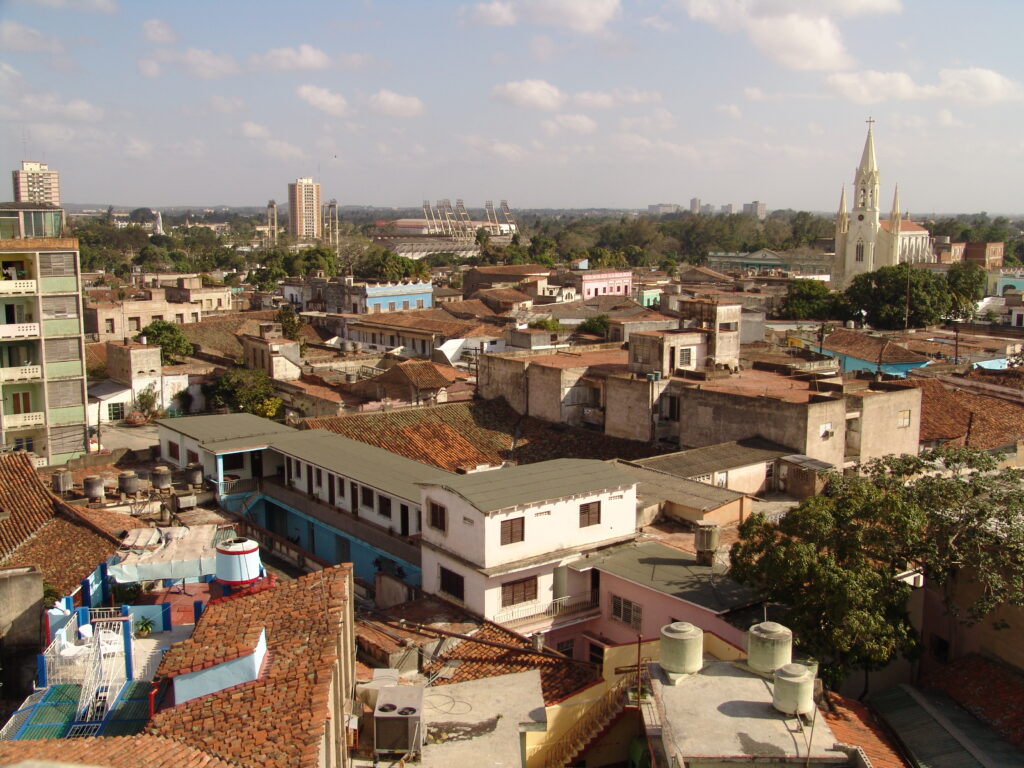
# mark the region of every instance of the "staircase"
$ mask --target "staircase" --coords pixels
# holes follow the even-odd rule
[[[607,731],[625,708],[628,702],[630,685],[636,682],[635,675],[626,675],[621,678],[598,699],[581,713],[575,723],[542,753],[543,768],[561,768],[569,764],[589,746]]]

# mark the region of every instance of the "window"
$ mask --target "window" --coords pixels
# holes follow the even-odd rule
[[[79,406],[84,404],[81,380],[65,380],[47,382],[48,408],[59,408]]]
[[[106,318],[104,321],[104,329],[105,333],[115,333],[115,324],[113,318]]]
[[[408,300],[404,300],[402,304],[403,311],[404,310],[408,310],[410,307],[410,303]]]
[[[85,432],[81,426],[70,426],[66,427],[51,428],[49,436],[48,445],[51,455],[56,455],[85,450]]]
[[[115,421],[119,421],[125,418],[125,403],[108,403],[108,420]]]
[[[417,299],[416,302],[416,308],[420,309],[425,307],[424,306],[424,300],[422,299]]]
[[[834,435],[832,424],[831,422],[827,422],[820,425],[820,437],[823,439],[828,439]]]
[[[175,323],[180,324],[184,324],[184,314],[180,313],[176,313],[178,314],[175,314]]]
[[[556,651],[570,658],[574,657],[575,645],[575,639],[570,639],[561,641],[556,644]]]
[[[140,323],[140,317],[129,317],[128,320],[129,330],[138,332],[141,328]]]
[[[670,421],[679,422],[679,396],[665,395],[661,401],[661,415],[663,419]]]
[[[30,452],[34,451],[34,437],[19,437],[14,439],[14,449],[17,451],[26,451]]]
[[[76,274],[75,269],[75,259],[73,253],[41,253],[38,258],[39,276],[46,277],[73,276]]]
[[[855,249],[855,261],[860,262],[864,262],[864,246],[863,242],[857,242]]]
[[[162,321],[164,320],[163,316],[158,314],[153,314],[155,315],[151,315],[150,322]]]
[[[388,302],[388,311],[392,312],[396,310],[396,302]]]
[[[178,443],[174,442],[168,442],[168,453],[169,457],[176,460],[180,459],[180,451]]]
[[[604,660],[604,647],[598,643],[591,642],[589,646],[588,655],[588,659],[591,664],[602,665]]]
[[[318,467],[315,471],[315,483],[318,487],[322,486],[322,470]]]
[[[501,521],[501,530],[500,543],[503,545],[520,542],[524,541],[524,517],[517,518]]]
[[[360,502],[362,506],[369,508],[372,510],[374,505],[374,494],[373,489],[362,485],[360,492]]]
[[[79,340],[76,338],[63,338],[61,339],[48,339],[44,341],[44,354],[46,362],[80,361],[81,359]]]
[[[224,455],[223,460],[223,468],[226,470],[239,470],[243,469],[245,465],[243,452]]]
[[[464,577],[441,566],[440,566],[440,591],[445,594],[460,601],[464,601]]]
[[[339,477],[337,481],[337,491],[338,497],[344,499],[345,497],[345,482],[343,478]]]
[[[432,501],[429,504],[429,526],[443,532],[447,530],[447,511],[445,507]]]
[[[692,363],[692,355],[693,351],[692,348],[681,348],[678,352],[679,357],[677,363],[677,367],[689,367]]]
[[[579,505],[579,527],[585,527],[598,524],[600,523],[600,511],[601,505],[600,500]]]
[[[911,410],[902,410],[897,413],[896,428],[905,428],[909,427],[911,420]]]
[[[641,605],[615,595],[611,595],[611,614],[612,618],[626,624],[635,629],[640,629],[642,618],[642,609]]]
[[[382,495],[378,495],[378,512],[382,517],[391,518],[392,514],[392,501],[390,497],[386,497]]]
[[[506,607],[526,602],[537,600],[537,578],[534,576],[525,579],[504,583],[501,588],[502,600],[502,607]]]
[[[188,463],[198,463],[198,455],[196,451],[188,450],[186,454]]]
[[[69,296],[47,296],[42,298],[41,304],[42,316],[44,320],[59,319],[78,318],[78,300],[76,296],[67,295]]]

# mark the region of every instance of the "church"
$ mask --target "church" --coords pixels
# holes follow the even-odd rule
[[[867,136],[860,163],[855,172],[853,190],[854,198],[852,211],[848,213],[845,184],[842,190],[836,222],[834,286],[843,290],[859,274],[904,262],[921,263],[935,261],[931,237],[925,228],[900,214],[898,186],[895,191],[891,210],[887,218],[882,218],[880,210],[880,176],[876,162],[873,133],[873,120],[869,119]]]

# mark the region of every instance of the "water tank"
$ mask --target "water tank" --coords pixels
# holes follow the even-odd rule
[[[187,466],[185,471],[186,475],[186,484],[198,486],[203,484],[203,468],[201,464],[197,463],[192,463]]]
[[[105,499],[104,481],[102,477],[98,475],[90,475],[83,478],[83,490],[86,498],[92,501],[101,500]]]
[[[660,631],[660,664],[665,671],[674,674],[692,674],[700,671],[703,665],[703,630],[688,622],[679,621],[663,626]]]
[[[171,487],[172,476],[171,471],[168,467],[160,466],[154,468],[151,474],[152,485],[154,489],[161,490],[166,489]]]
[[[814,674],[810,669],[802,664],[794,663],[788,663],[777,669],[775,673],[773,696],[773,707],[784,714],[797,715],[811,713],[814,708],[813,696],[814,692]]]
[[[121,472],[118,478],[118,490],[123,493],[130,494],[134,494],[138,492],[139,488],[139,480],[137,474],[133,471]]]
[[[71,490],[73,482],[73,477],[71,472],[64,470],[59,470],[52,473],[52,484],[53,492],[58,495],[63,494]]]
[[[769,675],[779,668],[791,662],[792,658],[792,631],[777,622],[767,621],[753,626],[748,630],[747,639],[748,665],[754,670],[762,674]]]
[[[695,545],[698,565],[713,566],[720,542],[721,530],[717,523],[706,521],[700,521],[696,524],[695,537]]]
[[[223,541],[216,548],[216,553],[215,575],[218,582],[232,586],[244,585],[252,583],[260,578],[261,566],[258,543],[250,539],[239,537]]]

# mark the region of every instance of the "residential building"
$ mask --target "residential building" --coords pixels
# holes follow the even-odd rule
[[[700,198],[696,197],[690,199],[689,208],[690,213],[696,215],[700,213],[702,207]]]
[[[202,303],[176,303],[169,300],[166,288],[153,287],[141,289],[130,289],[124,299],[90,301],[84,308],[84,331],[98,341],[110,341],[134,337],[144,328],[154,321],[166,321],[181,325],[201,322],[215,306],[205,310]]]
[[[843,289],[859,274],[902,263],[924,263],[936,261],[928,230],[901,216],[898,187],[895,191],[891,211],[887,219],[881,218],[880,175],[875,156],[872,120],[869,125],[861,160],[856,172],[853,187],[855,195],[852,210],[848,214],[845,187],[843,187],[836,221],[834,285]]]
[[[59,173],[54,170],[50,170],[47,164],[34,161],[22,161],[20,170],[12,170],[14,201],[22,203],[43,204],[59,207],[61,205],[60,192]]]
[[[864,332],[840,328],[835,330],[819,342],[813,333],[787,336],[787,341],[791,344],[818,351],[822,354],[839,359],[841,371],[879,373],[892,376],[905,377],[913,370],[929,365],[932,361],[929,357],[915,352],[885,337],[873,335]]]
[[[430,308],[434,306],[434,287],[432,282],[415,280],[379,283],[356,281],[350,276],[329,281],[323,291],[324,310],[329,313],[368,314]]]
[[[731,215],[735,213],[735,204],[724,204],[720,206],[719,212],[723,215]]]
[[[90,382],[88,389],[89,404],[88,419],[90,426],[123,420],[133,411],[139,410],[139,394],[146,392],[153,395],[153,407],[158,411],[180,410],[175,399],[179,394],[189,390],[189,373],[162,366],[161,347],[130,341],[106,342],[107,379]]]
[[[421,481],[423,517],[422,546],[424,590],[447,598],[490,620],[500,623],[526,615],[553,613],[551,606],[584,608],[594,605],[591,578],[571,572],[568,566],[590,552],[636,536],[636,481],[629,475],[603,462],[559,458],[548,462],[461,475],[440,476]]]
[[[676,204],[661,203],[648,205],[647,211],[650,216],[659,216],[670,214],[674,214],[680,212],[680,206]]]
[[[190,304],[201,307],[206,313],[225,312],[232,310],[233,296],[231,287],[224,285],[204,285],[201,276],[196,275],[175,278],[172,285],[161,281],[167,301],[176,304]]]
[[[63,211],[47,206],[17,203],[0,205],[0,298],[3,315],[0,324],[0,389],[3,403],[0,418],[0,444],[11,450],[35,452],[41,464],[61,464],[86,451],[85,375],[78,240],[62,237]]]
[[[515,288],[521,283],[532,278],[547,278],[552,272],[551,268],[543,265],[535,264],[490,266],[473,267],[465,272],[463,280],[463,290],[465,295],[469,296],[483,288]]]
[[[289,218],[288,229],[288,234],[299,241],[320,240],[322,230],[320,188],[320,183],[315,183],[311,177],[303,177],[288,185]]]
[[[963,255],[963,261],[975,264],[986,270],[997,269],[1003,267],[1005,243],[1001,242],[984,243],[980,242],[974,243],[970,242],[965,244]]]
[[[243,349],[243,358],[246,368],[265,371],[271,379],[282,381],[292,381],[300,378],[302,363],[300,342],[284,338],[280,323],[263,322],[259,326],[259,335],[241,334],[239,338]]]
[[[792,454],[792,450],[759,438],[751,438],[661,455],[634,461],[636,465],[672,475],[756,496],[774,490],[775,463],[779,459]]]
[[[766,204],[756,200],[752,202],[743,204],[742,209],[742,214],[753,216],[760,220],[764,220],[767,216],[767,211]]]
[[[412,310],[414,311],[362,315],[355,319],[347,319],[343,339],[365,349],[384,351],[397,351],[404,356],[431,359],[436,352],[443,354],[449,364],[457,361],[466,349],[475,352],[504,349],[504,334],[502,326],[490,323],[457,319],[443,310]]]
[[[632,270],[626,269],[598,269],[596,270],[576,270],[565,273],[561,273],[558,277],[558,282],[575,287],[577,293],[582,299],[586,299],[607,294],[631,297],[633,276]]]

